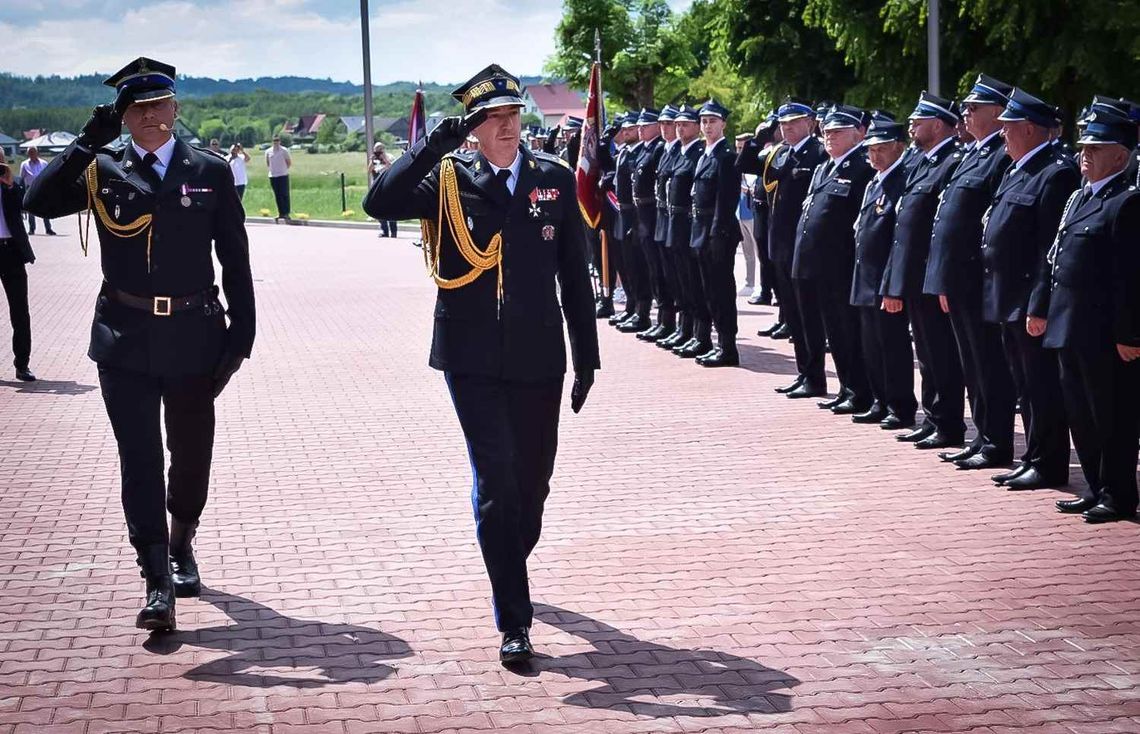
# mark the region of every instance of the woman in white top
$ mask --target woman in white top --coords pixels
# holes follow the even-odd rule
[[[240,143],[236,143],[231,147],[228,158],[228,161],[234,180],[239,199],[243,198],[248,179],[246,165],[251,159],[249,155],[245,151]]]
[[[368,165],[368,171],[370,184],[382,172],[391,166],[392,158],[386,153],[383,142],[375,142]],[[381,220],[379,237],[397,237],[398,231],[398,224],[396,220]]]

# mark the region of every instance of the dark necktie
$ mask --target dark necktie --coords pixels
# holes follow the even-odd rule
[[[511,192],[508,186],[508,182],[511,176],[511,172],[510,169],[502,169],[496,173],[496,176],[499,186],[504,197],[509,199],[511,196]]]
[[[158,173],[154,168],[154,164],[158,161],[157,155],[152,152],[147,152],[142,159],[141,171],[145,178],[153,184],[161,183],[161,178]]]

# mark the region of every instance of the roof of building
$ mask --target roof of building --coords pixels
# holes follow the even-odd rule
[[[583,110],[585,106],[581,93],[573,90],[565,83],[544,83],[526,86],[523,91],[524,95],[529,95],[543,115],[558,114],[577,114],[569,111]]]

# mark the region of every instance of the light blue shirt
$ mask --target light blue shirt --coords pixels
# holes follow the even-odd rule
[[[175,139],[172,134],[167,142],[155,151],[153,151],[158,160],[151,165],[153,169],[160,179],[164,178],[172,157],[175,144]],[[139,159],[143,159],[147,155],[148,151],[141,147],[132,139],[132,145]]]

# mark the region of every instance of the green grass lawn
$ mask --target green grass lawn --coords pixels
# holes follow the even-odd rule
[[[290,173],[291,207],[293,218],[305,213],[312,219],[359,221],[370,221],[359,205],[368,188],[368,178],[365,170],[366,160],[364,153],[345,153],[311,154],[301,151],[291,151],[293,163]],[[263,151],[250,151],[251,160],[247,165],[249,180],[243,202],[248,216],[276,216],[277,211],[265,164]],[[340,178],[340,172],[345,173],[347,209],[354,213],[350,216],[342,216]]]

